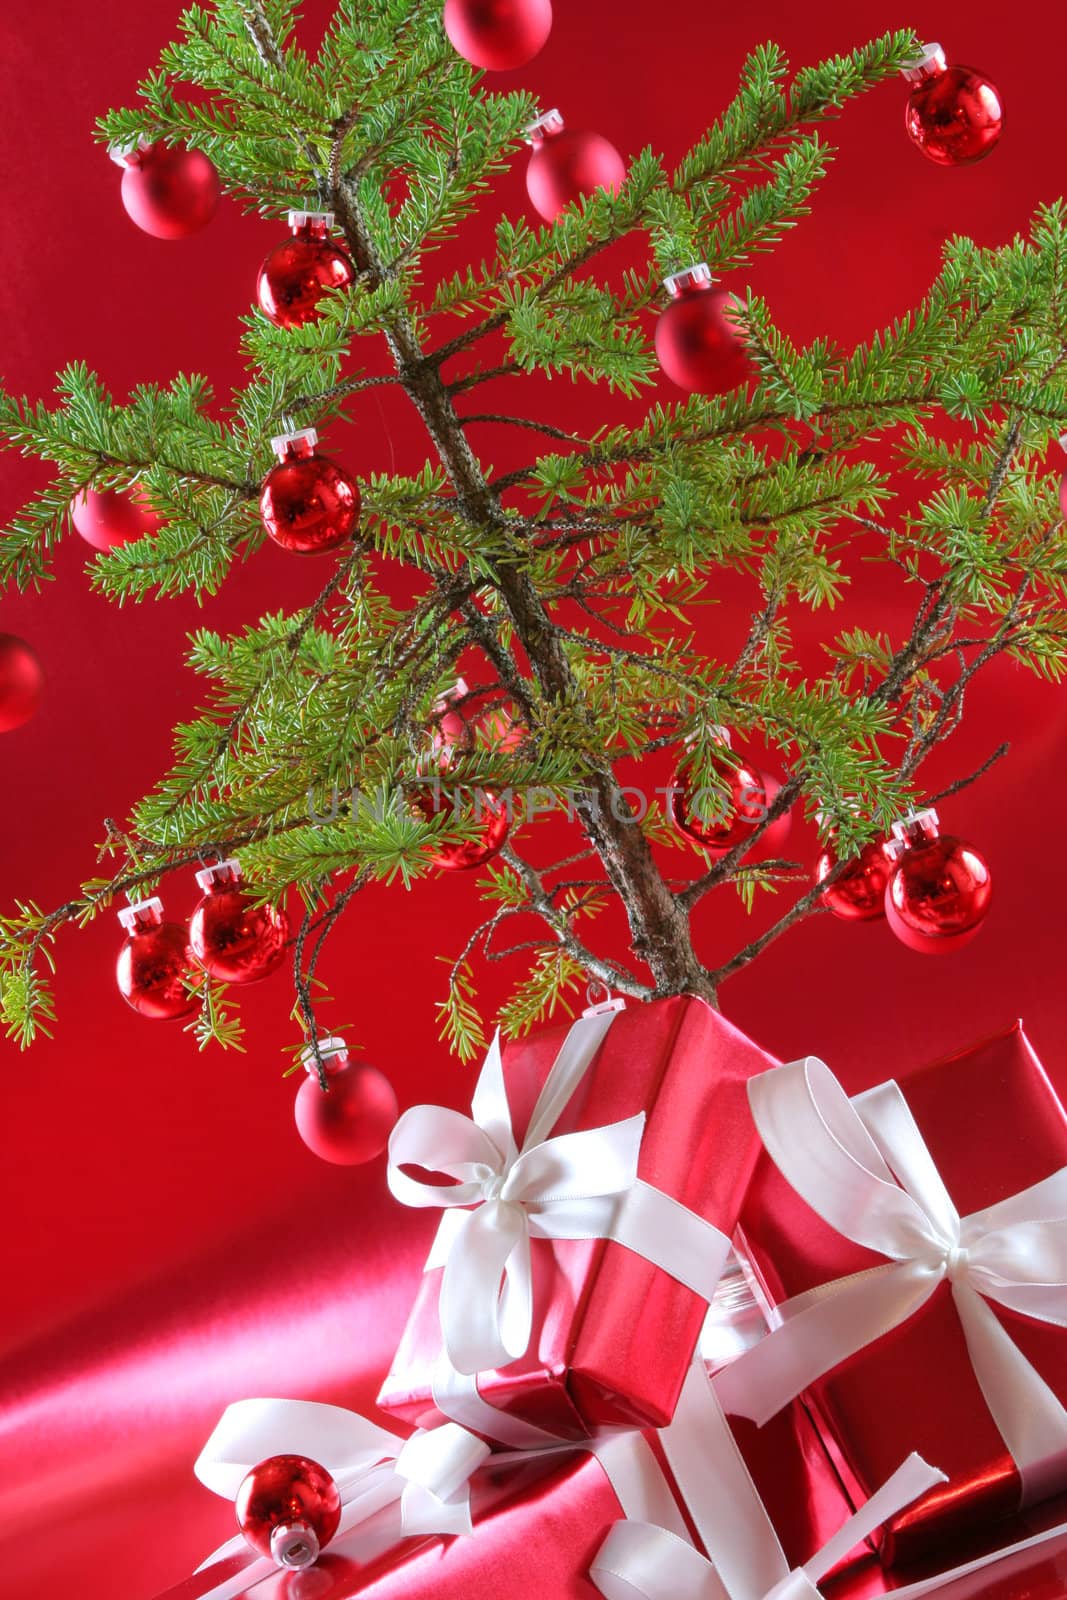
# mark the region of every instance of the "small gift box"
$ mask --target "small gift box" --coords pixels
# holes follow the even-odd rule
[[[575,1438],[603,1425],[662,1426],[674,1410],[758,1150],[745,1084],[773,1060],[699,999],[683,997],[630,1007],[595,1007],[575,1024],[492,1049],[475,1090],[471,1119],[439,1107],[416,1107],[400,1120],[390,1145],[390,1186],[408,1204],[449,1207],[378,1404],[409,1423],[432,1427],[444,1414],[487,1436],[525,1445],[524,1426]],[[413,1179],[412,1167],[457,1178],[448,1188]]]
[[[849,1101],[826,1067],[812,1059],[776,1069],[752,1082],[751,1103],[767,1148],[746,1199],[738,1243],[778,1326],[716,1380],[726,1409],[761,1422],[802,1391],[858,1504],[913,1447],[940,1465],[948,1480],[889,1522],[882,1550],[885,1562],[909,1560],[1067,1486],[1067,1116],[1020,1025],[977,1046]]]

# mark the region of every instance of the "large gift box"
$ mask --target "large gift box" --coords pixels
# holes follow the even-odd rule
[[[530,1288],[528,1345],[516,1358],[477,1368],[457,1400],[455,1374],[442,1356],[442,1297],[451,1265],[439,1266],[440,1250],[432,1253],[378,1404],[411,1425],[433,1426],[445,1413],[472,1428],[500,1438],[500,1414],[558,1435],[574,1437],[605,1425],[663,1426],[671,1419],[759,1147],[745,1095],[748,1080],[774,1061],[709,1006],[694,998],[681,997],[624,1009],[601,1019],[603,1036],[567,1100],[550,1093],[562,1059],[574,1049],[574,1031],[562,1026],[504,1046],[498,1062],[511,1129],[502,1137],[484,1106],[487,1063],[475,1094],[474,1109],[500,1144],[513,1135],[515,1151],[523,1148],[533,1118],[545,1123],[546,1083],[551,1103],[548,1149],[567,1145],[567,1135],[611,1134],[642,1121],[634,1191],[607,1199],[621,1203],[631,1223],[639,1200],[650,1257],[666,1252],[662,1265],[622,1243],[617,1226],[610,1237],[581,1237],[581,1227],[544,1212],[531,1217],[532,1239],[526,1243]],[[434,1155],[434,1139],[408,1140],[403,1119],[397,1145],[403,1161],[443,1171],[448,1160]],[[405,1117],[437,1112],[440,1143],[460,1137],[456,1113],[418,1107]],[[487,1203],[510,1194],[495,1166],[482,1187]],[[490,1247],[488,1293],[496,1297],[503,1262]],[[575,1164],[591,1188],[596,1154]],[[419,1188],[412,1203],[432,1204],[443,1191]],[[479,1228],[480,1217],[464,1212],[445,1219]],[[479,1297],[466,1289],[456,1299],[462,1312]],[[693,1217],[700,1218],[705,1233],[690,1241]],[[477,1165],[468,1160],[451,1168],[468,1176]],[[410,1196],[393,1166],[394,1192]],[[459,1197],[474,1198],[477,1183],[467,1183]],[[703,1278],[703,1293],[690,1285]]]
[[[848,1102],[823,1064],[809,1060],[772,1071],[752,1087],[770,1151],[761,1158],[742,1213],[739,1247],[780,1328],[725,1373],[720,1387],[726,1406],[761,1421],[801,1384],[857,1505],[911,1449],[939,1465],[949,1480],[889,1522],[881,1554],[889,1562],[910,1560],[964,1532],[980,1529],[1067,1485],[1067,1295],[1063,1281],[1067,1273],[1067,1115],[1019,1024],[967,1050],[913,1072],[893,1085]]]

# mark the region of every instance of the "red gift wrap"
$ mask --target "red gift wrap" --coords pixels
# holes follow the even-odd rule
[[[944,1281],[916,1315],[821,1378],[806,1394],[855,1504],[862,1503],[912,1449],[945,1471],[950,1481],[900,1514],[887,1526],[882,1552],[885,1562],[910,1561],[956,1537],[1020,1511],[1021,1479],[986,1405],[973,1371],[949,1283]],[[1067,1165],[1067,1115],[1019,1023],[977,1045],[899,1079],[911,1111],[959,1213],[964,1217],[1028,1188]],[[737,1246],[771,1306],[829,1282],[883,1263],[885,1259],[840,1236],[799,1197],[765,1154],[760,1159],[742,1213]],[[1020,1350],[1059,1397],[1067,1403],[1067,1335],[1063,1330],[995,1305],[995,1314]]]
[[[481,1372],[477,1381],[480,1395],[500,1411],[562,1436],[578,1437],[602,1425],[664,1426],[672,1417],[707,1307],[699,1296],[657,1267],[613,1241],[533,1241],[534,1325],[528,1351],[504,1369]],[[747,1103],[746,1081],[776,1062],[705,1003],[686,996],[625,1008],[615,1019],[586,1075],[552,1130],[553,1135],[599,1127],[646,1113],[638,1174],[729,1236],[756,1160],[759,1145]],[[442,1351],[438,1304],[442,1268],[425,1272],[389,1374],[377,1400],[385,1410],[413,1425],[432,1427],[442,1419],[432,1396],[432,1378]],[[569,1030],[562,1025],[503,1047],[503,1070],[515,1134],[520,1143],[536,1100]]]

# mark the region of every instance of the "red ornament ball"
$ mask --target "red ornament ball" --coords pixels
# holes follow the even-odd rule
[[[857,856],[851,858],[841,874],[822,894],[822,902],[835,916],[848,921],[874,920],[885,916],[885,892],[892,865],[884,840],[875,840],[864,845]],[[820,857],[816,870],[816,881],[821,882],[838,862],[836,856],[828,850]]]
[[[657,358],[664,373],[677,385],[690,393],[717,394],[732,390],[746,381],[752,371],[735,314],[741,302],[726,290],[714,287],[710,269],[702,262],[668,278],[665,285],[671,299],[657,320],[654,339]]]
[[[905,110],[905,125],[909,136],[927,158],[942,167],[971,165],[985,158],[997,144],[1003,131],[1004,113],[999,93],[989,79],[971,67],[947,64],[944,51],[938,43],[925,45],[922,58],[903,73],[912,86]]]
[[[361,501],[358,486],[340,466],[315,450],[317,435],[313,428],[277,437],[271,441],[280,461],[266,476],[260,489],[260,513],[268,536],[282,548],[295,554],[310,555],[326,553],[351,541],[358,525]]]
[[[162,901],[154,897],[119,911],[118,916],[128,935],[117,957],[116,976],[119,991],[128,1004],[143,1017],[152,1020],[175,1020],[191,1016],[200,1008],[200,998],[186,987],[193,970],[193,961],[185,928],[179,924],[164,921]]]
[[[337,1531],[341,1513],[341,1497],[332,1475],[315,1461],[300,1455],[277,1455],[262,1462],[252,1469],[241,1483],[235,1502],[238,1525],[247,1543],[261,1555],[273,1558],[280,1567],[298,1570],[310,1566]]]
[[[271,322],[282,328],[294,328],[313,320],[318,314],[320,299],[328,290],[346,287],[354,280],[355,271],[349,256],[331,237],[332,213],[290,212],[289,219],[292,236],[274,249],[263,262],[257,278],[257,295],[259,306]]]
[[[669,803],[672,819],[679,830],[712,854],[723,855],[747,839],[766,814],[781,786],[777,780],[744,761],[733,761],[726,754],[713,760],[713,768],[726,784],[726,793],[716,787],[695,788],[690,761],[683,762],[672,780]],[[776,855],[791,827],[788,810],[765,830],[759,839],[755,854],[766,857]],[[727,751],[730,746],[729,730],[721,729],[717,740]]]
[[[548,39],[553,19],[551,0],[445,0],[444,13],[444,30],[457,53],[473,65],[487,71],[511,70],[526,65],[537,56]]]
[[[514,720],[506,706],[499,700],[472,694],[464,679],[458,679],[454,687],[439,698],[433,709],[430,733],[435,766],[443,773],[449,771],[454,757],[468,754],[479,746],[509,754],[520,746],[525,735],[522,725]]]
[[[220,192],[219,177],[210,158],[201,151],[187,148],[184,144],[169,145],[158,141],[129,148],[114,147],[111,152],[113,159],[124,167],[121,185],[121,199],[127,214],[140,229],[155,237],[170,240],[186,237],[199,231],[210,222],[216,211]]]
[[[238,861],[229,858],[195,874],[204,896],[193,911],[189,925],[189,943],[194,955],[210,976],[223,983],[244,984],[257,982],[277,970],[285,958],[289,926],[285,911],[269,905],[256,905],[241,884],[242,875]]]
[[[79,493],[72,502],[72,519],[75,529],[86,542],[99,551],[105,551],[157,533],[162,521],[152,508],[146,496],[135,487],[127,491],[115,489],[99,490],[89,487]]]
[[[565,129],[561,114],[553,109],[527,128],[527,137],[532,147],[526,175],[526,185],[530,200],[541,217],[552,223],[573,202],[602,188],[613,194],[620,190],[626,178],[626,167],[621,155],[607,139],[597,133]]]
[[[486,863],[498,853],[506,841],[510,827],[507,804],[490,790],[479,789],[471,793],[461,786],[449,789],[435,783],[413,801],[414,810],[428,820],[441,816],[459,821],[469,816],[478,828],[477,837],[451,841],[440,841],[425,848],[431,862],[441,870],[452,871],[473,869]]]
[[[399,1111],[396,1095],[389,1081],[378,1069],[366,1063],[350,1060],[342,1039],[331,1038],[320,1041],[329,1087],[324,1091],[319,1084],[312,1052],[305,1049],[303,1060],[308,1075],[297,1092],[294,1109],[297,1130],[306,1147],[322,1159],[336,1165],[358,1165],[374,1160],[385,1148]]]
[[[892,931],[907,947],[925,954],[943,954],[962,947],[975,937],[989,911],[993,892],[989,867],[979,853],[958,838],[939,834],[937,813],[929,809],[892,826],[894,838],[889,847],[896,859],[885,892],[886,917]]]
[[[12,731],[30,720],[38,709],[44,690],[44,672],[38,655],[28,643],[17,636],[7,633],[0,633],[0,733]]]

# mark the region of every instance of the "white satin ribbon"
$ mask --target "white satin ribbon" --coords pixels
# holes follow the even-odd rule
[[[1067,1411],[998,1321],[990,1302],[1067,1328],[1067,1169],[979,1213],[960,1218],[897,1084],[890,1082],[851,1102],[826,1065],[811,1056],[761,1075],[748,1083],[753,1113],[768,1152],[791,1185],[830,1226],[852,1241],[889,1258],[885,1264],[818,1287],[776,1307],[783,1324],[715,1378],[725,1409],[763,1423],[820,1376],[910,1318],[947,1278],[982,1395],[1020,1473],[1023,1501],[1044,1497],[1067,1478]]]
[[[818,1584],[853,1549],[890,1518],[946,1478],[913,1453],[897,1471],[810,1561],[790,1572],[775,1538],[780,1574],[767,1589],[758,1569],[766,1566],[768,1548],[761,1539],[760,1524],[733,1532],[734,1543],[749,1535],[752,1564],[748,1573],[735,1572],[733,1584],[728,1588],[717,1565],[717,1550],[712,1542],[710,1561],[667,1529],[634,1521],[615,1523],[589,1569],[592,1580],[606,1600],[819,1600]]]
[[[357,1414],[328,1404],[298,1400],[248,1399],[228,1405],[195,1465],[196,1477],[217,1494],[233,1500],[247,1473],[260,1462],[278,1454],[306,1455],[328,1470],[337,1484],[342,1503],[340,1523],[330,1549],[342,1551],[386,1509],[393,1513],[370,1534],[375,1553],[394,1544],[399,1538],[436,1534],[468,1534],[472,1531],[468,1479],[490,1453],[490,1447],[453,1422],[431,1431],[418,1431],[405,1441]],[[230,1600],[278,1569],[270,1558],[256,1558],[209,1590],[202,1600]],[[198,1570],[238,1555],[247,1555],[249,1547],[240,1533],[216,1550]],[[369,1559],[369,1544],[359,1554]]]
[[[533,1327],[531,1239],[612,1239],[643,1256],[710,1301],[729,1248],[725,1234],[637,1176],[644,1113],[604,1127],[552,1137],[548,1135],[591,1063],[617,1011],[599,1009],[578,1019],[570,1030],[538,1098],[521,1149],[516,1145],[503,1075],[499,1034],[491,1045],[472,1100],[472,1117],[440,1106],[416,1106],[403,1114],[390,1137],[388,1179],[393,1196],[409,1206],[447,1208],[426,1267],[443,1266],[439,1310],[445,1354],[461,1376],[503,1366],[525,1354]],[[404,1173],[404,1166],[417,1166],[455,1179],[450,1185],[427,1184]]]

